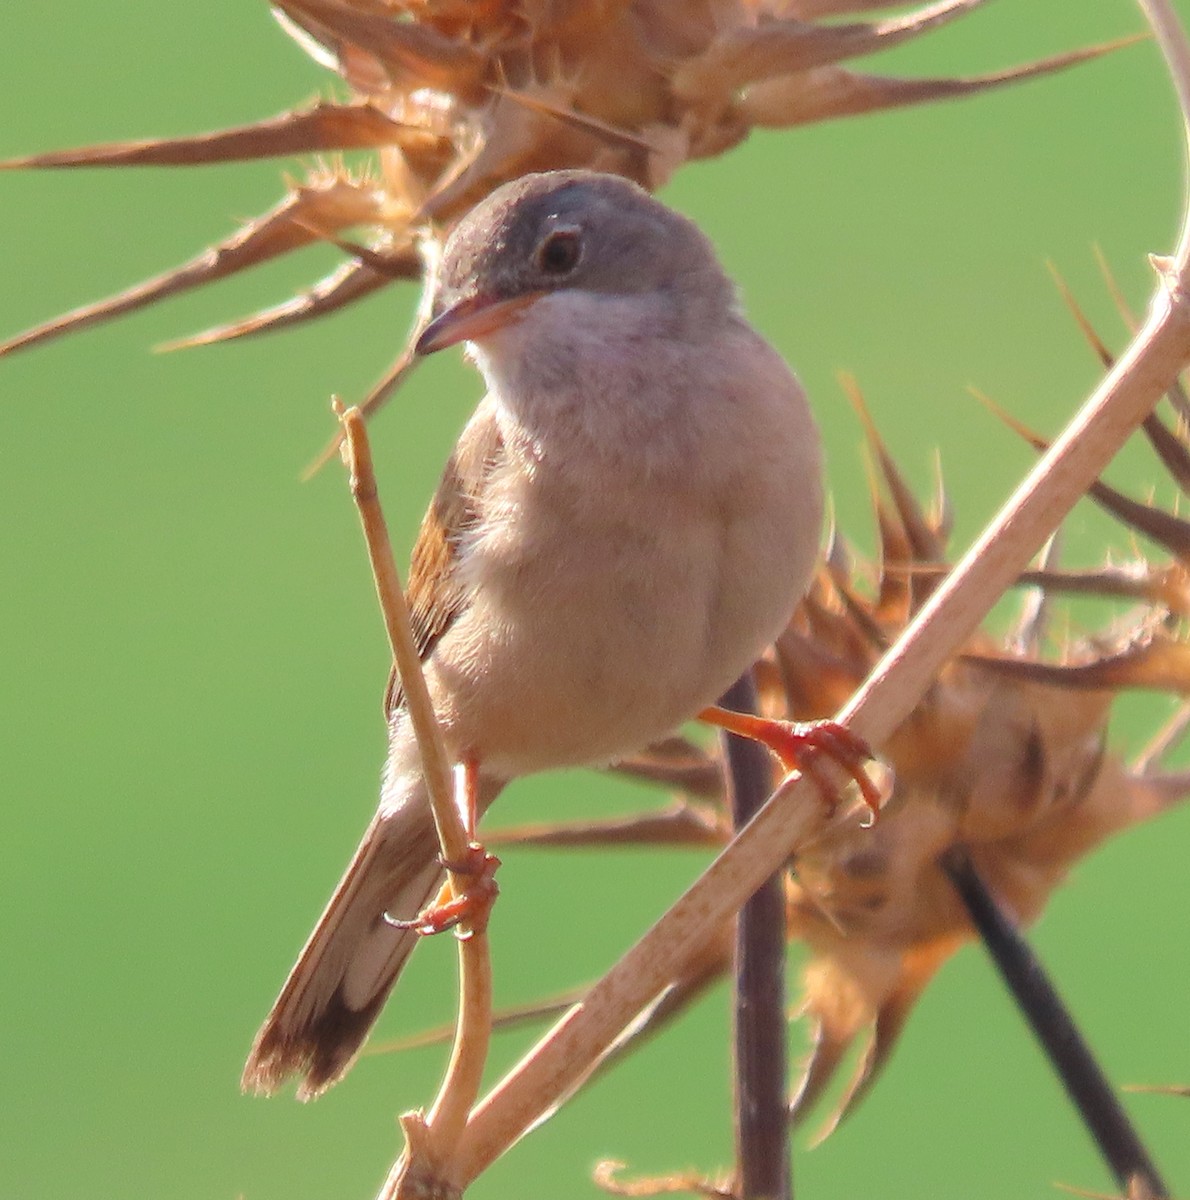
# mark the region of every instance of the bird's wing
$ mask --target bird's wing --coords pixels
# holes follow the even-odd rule
[[[447,464],[432,501],[422,521],[412,553],[410,575],[406,594],[414,636],[420,657],[424,663],[440,639],[466,607],[467,597],[456,571],[461,541],[481,516],[485,484],[505,453],[493,402],[488,398],[481,403],[465,428]],[[386,690],[384,711],[388,717],[402,704],[403,692],[395,667],[391,672]]]

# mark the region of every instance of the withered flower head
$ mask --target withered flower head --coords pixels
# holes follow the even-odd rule
[[[1070,66],[1109,48],[1088,49],[975,78],[901,79],[857,72],[850,61],[908,41],[976,9],[983,0],[942,0],[902,15],[858,22],[847,17],[889,6],[872,0],[542,0],[277,0],[272,9],[286,30],[345,85],[345,99],[324,100],[255,124],[188,138],[118,143],[14,159],[6,167],[191,165],[303,154],[374,150],[378,162],[363,169],[318,165],[276,207],[191,261],[110,298],[79,308],[0,344],[0,355],[100,322],[326,239],[344,248],[349,257],[333,274],[278,306],[199,334],[174,345],[203,344],[284,327],[331,312],[397,281],[421,279],[425,244],[436,244],[460,217],[498,185],[528,172],[581,166],[622,174],[653,190],[687,161],[721,154],[759,127],[780,128],[963,95]],[[391,371],[364,408],[379,402],[394,378]],[[364,244],[342,240],[358,228]]]

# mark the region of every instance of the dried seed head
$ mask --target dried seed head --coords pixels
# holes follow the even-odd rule
[[[655,189],[686,161],[724,153],[757,126],[783,127],[967,94],[1073,65],[1108,48],[1084,50],[980,78],[907,80],[857,74],[844,63],[917,37],[978,7],[982,0],[944,0],[889,19],[819,22],[888,6],[866,0],[614,0],[581,3],[434,0],[276,0],[273,13],[304,49],[339,76],[349,95],[244,127],[187,138],[113,144],[26,157],[0,167],[192,165],[287,155],[373,149],[379,158],[377,176],[318,171],[272,211],[192,262],[104,301],[74,311],[0,344],[0,355],[91,325],[260,263],[323,237],[351,251],[343,236],[353,226],[365,231],[367,249],[307,291],[274,307],[173,344],[191,345],[250,335],[322,316],[395,281],[423,276],[423,248],[438,241],[461,216],[500,184],[527,172],[581,166],[619,173]],[[373,408],[391,385],[388,378],[370,397]]]
[[[1190,656],[1185,639],[1185,566],[1180,562],[1064,574],[1050,555],[1030,577],[1037,596],[1064,590],[1125,597],[1132,607],[1097,636],[1063,644],[1045,659],[1047,604],[1028,603],[1025,620],[1002,641],[980,633],[964,656],[947,666],[927,698],[881,752],[896,771],[896,791],[879,821],[869,830],[856,815],[843,818],[796,860],[788,891],[789,932],[812,952],[804,977],[803,1012],[811,1022],[813,1049],[792,1107],[802,1117],[820,1097],[855,1037],[867,1033],[869,1045],[826,1131],[856,1105],[883,1067],[914,1002],[942,962],[972,933],[963,907],[938,864],[950,847],[963,846],[992,890],[1021,922],[1032,922],[1075,862],[1107,838],[1163,810],[1187,793],[1187,780],[1159,774],[1155,758],[1131,768],[1108,746],[1107,726],[1114,699],[1125,688],[1146,687],[1181,693],[1190,682]],[[880,536],[879,563],[828,567],[763,666],[768,711],[801,720],[830,714],[862,679],[880,650],[913,616],[938,578],[947,538],[938,517],[927,515],[914,501],[866,414],[862,414],[882,484],[874,500]],[[1185,522],[1100,486],[1094,496],[1135,529],[1160,530],[1169,549],[1177,549]],[[1188,452],[1184,425],[1162,443],[1172,463]]]

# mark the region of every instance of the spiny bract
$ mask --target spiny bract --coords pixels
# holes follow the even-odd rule
[[[527,172],[582,166],[623,174],[654,190],[688,160],[721,154],[759,127],[780,128],[969,94],[1079,63],[1110,47],[1077,51],[997,73],[973,78],[900,79],[856,72],[843,64],[915,38],[978,8],[984,0],[945,0],[890,18],[858,22],[837,19],[889,5],[875,0],[348,0],[277,0],[272,9],[284,28],[318,61],[337,73],[348,94],[243,127],[187,138],[117,143],[13,159],[3,167],[194,165],[281,156],[373,150],[378,162],[353,173],[341,165],[317,165],[276,207],[186,264],[0,343],[0,355],[115,317],[323,240],[339,244],[350,256],[333,274],[277,306],[175,343],[196,345],[278,329],[329,313],[399,280],[417,280],[453,223],[497,186]],[[361,407],[367,412],[386,396],[409,358],[402,356]],[[341,240],[352,229],[362,230],[366,245]]]

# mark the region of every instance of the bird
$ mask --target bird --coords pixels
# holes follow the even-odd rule
[[[785,626],[809,583],[818,552],[823,509],[821,442],[804,391],[780,354],[749,323],[710,242],[695,224],[627,179],[581,169],[528,175],[499,187],[457,224],[444,245],[432,283],[429,318],[414,347],[421,356],[461,343],[486,382],[486,394],[463,429],[418,532],[406,595],[432,703],[451,759],[470,768],[473,809],[481,814],[506,784],[523,775],[564,767],[608,764],[657,741],[696,715],[779,746],[805,747],[797,730],[758,730],[756,719],[712,707]],[[399,684],[392,683],[387,701],[388,747],[378,810],[251,1048],[241,1081],[245,1090],[270,1094],[296,1075],[300,1100],[320,1095],[350,1068],[420,934],[435,922],[418,920],[445,877],[417,750]],[[852,772],[864,752],[835,728],[817,743]]]

